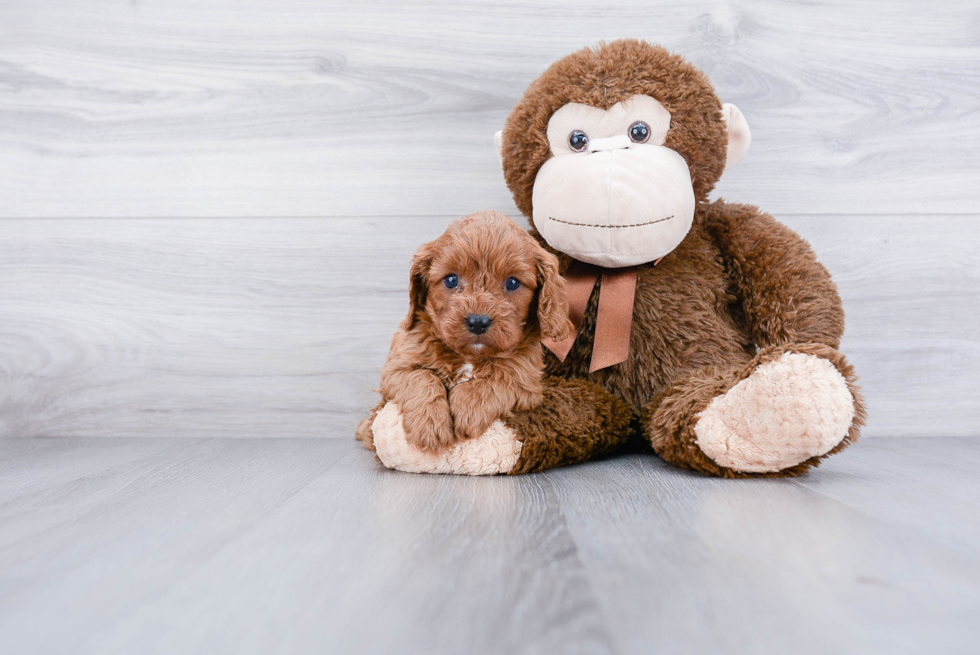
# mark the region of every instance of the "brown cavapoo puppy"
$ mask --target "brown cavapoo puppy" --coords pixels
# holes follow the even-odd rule
[[[388,357],[380,375],[382,401],[360,425],[356,433],[368,449],[373,449],[372,421],[386,402],[395,401],[401,410],[407,440],[415,447],[433,452],[444,450],[456,442],[481,435],[497,419],[513,411],[533,408],[542,400],[542,335],[560,342],[571,332],[565,289],[556,257],[544,250],[524,229],[502,214],[484,211],[453,222],[441,237],[420,247],[412,260],[410,282],[410,311],[394,336]]]

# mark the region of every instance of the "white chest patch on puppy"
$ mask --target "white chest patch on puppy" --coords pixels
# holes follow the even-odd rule
[[[474,378],[474,367],[472,363],[465,363],[455,372],[450,389],[451,389],[460,384],[470,381]]]

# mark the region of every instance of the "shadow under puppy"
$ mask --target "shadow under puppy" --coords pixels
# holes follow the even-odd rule
[[[368,449],[374,450],[372,424],[378,412],[389,400],[397,403],[402,413],[405,436],[410,445],[423,451],[442,452],[459,441],[481,436],[496,419],[533,407],[541,402],[543,367],[541,336],[560,341],[571,333],[564,279],[559,275],[557,258],[543,249],[529,233],[503,214],[485,211],[454,221],[441,237],[420,247],[412,260],[410,278],[410,310],[394,336],[380,382],[381,402],[359,426],[356,434]]]

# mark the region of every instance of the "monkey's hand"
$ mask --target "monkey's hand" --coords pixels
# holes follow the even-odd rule
[[[612,451],[624,444],[631,433],[631,413],[626,403],[595,384],[584,380],[566,380],[551,378],[544,384],[544,400],[532,410],[517,412],[503,420],[493,422],[484,433],[475,438],[459,442],[439,453],[420,450],[407,441],[399,404],[389,401],[378,413],[371,426],[378,460],[388,468],[407,472],[475,475],[527,473],[580,462]]]
[[[401,411],[395,402],[388,402],[377,414],[371,426],[377,455],[381,463],[388,468],[407,472],[443,474],[486,475],[509,473],[516,465],[520,459],[522,444],[516,432],[499,421],[492,424],[489,430],[474,439],[458,442],[446,450],[435,452],[419,449],[407,439]]]

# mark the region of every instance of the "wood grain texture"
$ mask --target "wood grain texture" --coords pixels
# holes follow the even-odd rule
[[[0,436],[180,436],[329,436],[345,438],[367,406],[393,329],[405,308],[405,268],[415,246],[437,235],[450,218],[488,207],[515,215],[490,139],[524,89],[551,61],[600,39],[637,35],[675,48],[709,73],[723,99],[737,103],[753,125],[754,147],[745,161],[726,175],[715,194],[760,205],[809,237],[838,280],[849,317],[844,349],[856,364],[870,404],[869,435],[974,435],[980,416],[980,301],[977,297],[980,194],[980,95],[980,7],[966,0],[950,0],[940,9],[918,2],[619,2],[598,7],[587,2],[340,2],[229,0],[118,3],[10,0],[0,4]]]
[[[77,477],[15,499],[0,496],[5,538],[0,547],[0,638],[19,652],[263,653],[278,652],[386,653],[483,652],[610,652],[601,614],[553,500],[550,487],[528,479],[409,476],[384,470],[358,444],[328,440],[61,440],[62,459],[72,459],[80,441],[103,457],[84,473],[72,462]],[[157,457],[132,458],[143,442],[169,444]],[[0,452],[20,452],[29,440],[0,440]],[[35,473],[22,463],[13,475],[33,482]]]
[[[980,609],[980,568],[975,560],[978,522],[962,518],[980,513],[980,441],[973,439],[869,439],[799,480],[717,480],[680,471],[651,456],[638,455],[513,478],[471,478],[413,475],[384,470],[360,447],[346,440],[185,439],[0,439],[0,640],[10,652],[25,653],[405,653],[776,653],[970,653],[975,646],[974,618]],[[952,462],[954,476],[921,462]]]
[[[975,651],[980,603],[978,441],[941,435],[975,435],[980,421],[980,158],[980,7],[974,2],[779,2],[775,0],[586,2],[220,0],[151,2],[6,0],[0,4],[0,436],[65,438],[0,439],[0,645],[16,653],[484,653],[814,652],[963,653]],[[849,320],[843,348],[858,369],[872,415],[866,433],[913,439],[868,439],[799,480],[724,481],[697,477],[640,454],[515,479],[418,476],[385,471],[350,439],[354,425],[370,405],[390,336],[407,306],[407,265],[412,252],[456,217],[485,207],[514,215],[491,140],[524,89],[550,62],[584,45],[626,35],[663,43],[707,70],[723,100],[738,104],[753,128],[754,148],[720,183],[715,195],[762,206],[809,239],[838,282]]]
[[[919,455],[950,461],[963,451],[977,452],[978,440],[870,440],[800,480],[754,480],[734,485],[675,469],[652,456],[607,461],[554,476],[564,517],[603,606],[616,608],[607,614],[617,652],[727,653],[739,652],[820,654],[830,652],[917,653],[924,649],[945,653],[967,653],[973,648],[977,632],[972,617],[980,606],[980,569],[975,560],[976,531],[967,537],[975,545],[970,553],[949,546],[930,531],[935,523],[957,521],[959,507],[950,512],[948,503],[976,484],[975,480],[943,481],[943,471],[918,472]],[[890,494],[898,480],[934,510],[933,520],[897,522],[889,519],[903,512],[904,497]],[[975,514],[980,506],[974,499],[971,509]],[[848,502],[853,495],[864,501]]]
[[[407,308],[408,263],[418,243],[439,235],[451,218],[380,217],[276,220],[164,219],[122,220],[5,220],[0,258],[0,436],[174,436],[202,433],[212,436],[350,437],[355,424],[375,401],[374,389],[394,330]],[[792,217],[785,222],[809,239],[838,282],[849,320],[843,348],[856,366],[871,409],[867,435],[972,436],[980,420],[980,370],[975,366],[980,349],[980,255],[967,235],[979,217],[868,217],[860,218]]]
[[[228,436],[330,436],[348,439],[360,415],[375,402],[372,394],[394,328],[407,309],[407,265],[418,242],[441,234],[448,220],[395,219],[201,220],[3,221],[5,236],[0,257],[0,377],[0,435],[180,436],[189,432]],[[327,429],[327,417],[347,417],[342,435]]]
[[[552,60],[602,39],[639,36],[678,50],[709,73],[722,99],[738,104],[753,128],[754,150],[721,183],[719,194],[782,214],[975,213],[980,205],[980,120],[980,36],[980,6],[969,0],[949,0],[940,6],[914,1],[787,3],[774,0],[667,2],[526,2],[336,2],[237,0],[151,2],[6,0],[0,7],[0,217],[431,215],[461,214],[485,207],[512,213],[514,206],[502,182],[491,139],[524,89]]]

